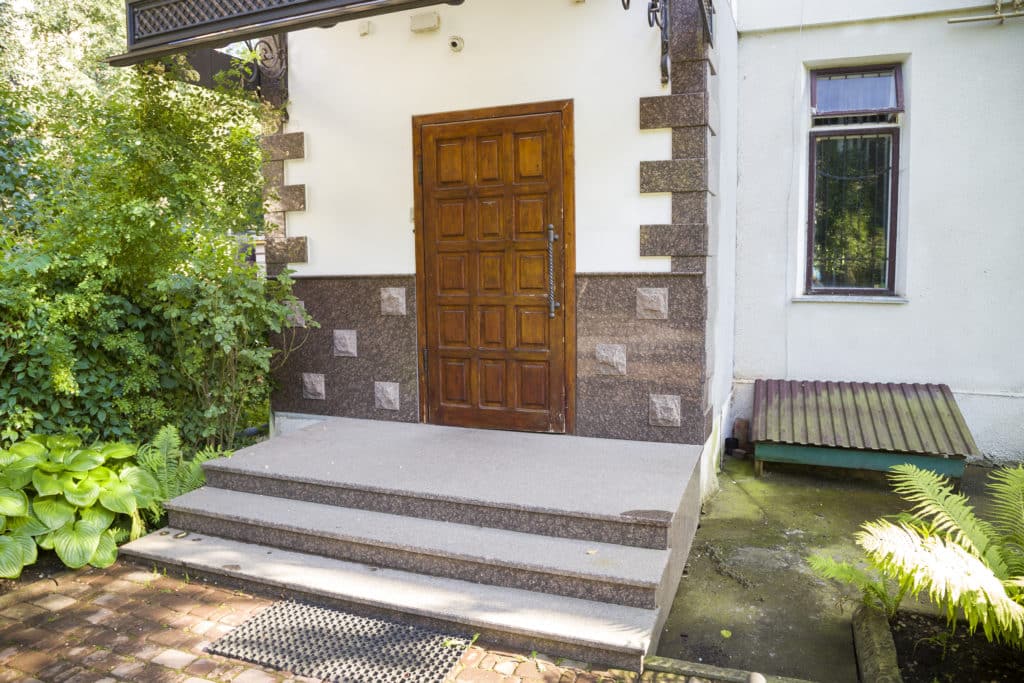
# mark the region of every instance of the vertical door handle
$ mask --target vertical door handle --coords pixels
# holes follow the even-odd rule
[[[556,301],[554,269],[554,242],[559,239],[559,235],[555,233],[555,229],[553,224],[549,224],[547,228],[547,236],[548,242],[547,246],[548,262],[548,280],[549,318],[555,318],[557,309],[561,308],[561,304]]]

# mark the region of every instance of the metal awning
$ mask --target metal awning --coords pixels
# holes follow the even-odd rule
[[[752,438],[754,442],[906,453],[951,457],[977,456],[981,455],[950,388],[943,384],[909,384],[809,381],[757,380],[755,384]]]
[[[318,26],[330,26],[340,22],[381,14],[444,4],[460,6],[465,0],[127,0],[127,19],[128,52],[108,59],[113,66],[126,66],[152,58],[192,50],[201,47],[212,47],[283,32]]]

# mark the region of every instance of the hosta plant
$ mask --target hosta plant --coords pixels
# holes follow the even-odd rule
[[[925,594],[945,611],[952,629],[962,615],[972,633],[980,627],[988,639],[1024,649],[1024,466],[996,469],[990,476],[991,513],[989,521],[979,517],[965,496],[955,492],[949,481],[940,475],[907,464],[892,468],[891,478],[895,491],[913,506],[910,511],[894,519],[883,519],[865,523],[855,540],[865,552],[868,563],[879,575],[897,583],[900,594]],[[840,579],[842,565],[826,558],[812,558],[812,565],[822,573]]]
[[[31,436],[5,450],[0,450],[0,578],[17,578],[24,567],[35,562],[38,548],[53,549],[67,567],[77,568],[87,565],[106,568],[116,560],[118,540],[139,537],[146,530],[139,510],[153,506],[159,488],[151,473],[133,464],[136,446],[124,443],[102,443],[86,446],[75,436]]]

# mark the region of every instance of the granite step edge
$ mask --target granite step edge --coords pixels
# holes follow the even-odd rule
[[[671,528],[672,516],[666,512],[665,520],[643,520],[630,517],[571,515],[563,511],[520,508],[503,508],[486,501],[478,503],[469,499],[434,497],[413,492],[356,487],[248,473],[217,467],[206,470],[207,485],[222,489],[341,507],[375,511],[389,514],[518,531],[528,533],[653,549],[667,549]]]
[[[477,507],[488,507],[503,511],[516,510],[565,517],[572,517],[638,526],[671,527],[673,514],[667,511],[653,511],[639,510],[634,514],[624,514],[612,515],[571,509],[521,505],[514,500],[497,501],[461,496],[444,495],[420,490],[382,487],[358,483],[308,477],[282,472],[261,472],[242,467],[232,466],[231,459],[206,461],[202,466],[207,476],[211,473],[216,477],[223,475],[235,475],[247,478],[278,482],[292,482],[355,492],[361,492],[405,498],[412,498]]]
[[[635,608],[421,575],[400,570],[371,568],[363,565],[215,537],[191,534],[170,526],[123,546],[120,551],[125,558],[252,590],[286,598],[297,598],[359,612],[428,625],[469,630],[496,644],[629,669],[638,670],[651,646],[659,611]]]
[[[662,584],[670,550],[647,549],[575,539],[565,539],[477,525],[405,517],[369,510],[361,510],[227,491],[204,487],[169,501],[165,506],[169,512],[194,515],[308,535],[335,542],[370,544],[389,550],[406,551],[486,564],[645,588],[655,588]],[[562,559],[582,553],[595,559],[573,567]],[[413,533],[404,532],[401,525],[413,525]],[[530,552],[548,557],[532,557]],[[585,564],[606,566],[589,567]]]

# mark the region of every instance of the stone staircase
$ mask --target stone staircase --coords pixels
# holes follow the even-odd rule
[[[206,463],[207,486],[168,503],[170,526],[123,547],[123,554],[175,569],[356,611],[451,628],[513,647],[638,670],[645,655],[653,651],[679,581],[699,513],[698,447],[452,428],[333,418],[243,450],[230,459]]]

